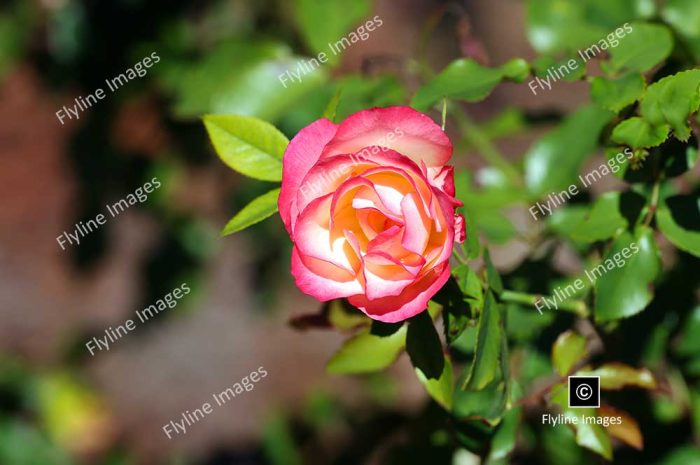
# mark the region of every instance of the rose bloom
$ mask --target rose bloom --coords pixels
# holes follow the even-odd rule
[[[402,321],[425,310],[430,299],[448,280],[450,273],[449,260],[455,241],[462,242],[465,237],[463,217],[455,214],[455,208],[462,204],[455,198],[453,168],[446,165],[452,155],[452,145],[448,137],[431,118],[408,107],[390,107],[365,110],[354,114],[338,125],[326,119],[320,119],[301,130],[287,147],[283,160],[283,179],[278,203],[280,215],[293,242],[291,272],[302,291],[322,301],[343,297],[372,318],[386,322]]]

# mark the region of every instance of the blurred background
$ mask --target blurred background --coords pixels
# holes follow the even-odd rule
[[[405,354],[388,374],[362,377],[335,377],[325,374],[325,363],[344,338],[330,331],[297,331],[287,323],[293,317],[317,311],[320,304],[298,292],[288,271],[291,246],[277,215],[237,235],[221,238],[218,233],[232,215],[272,186],[242,177],[227,168],[215,155],[199,117],[207,113],[254,114],[277,125],[288,137],[319,117],[339,86],[344,88],[338,119],[365,107],[405,103],[418,84],[417,56],[438,69],[457,56],[471,56],[486,64],[499,64],[516,55],[530,60],[534,55],[526,39],[524,3],[514,0],[437,1],[425,0],[349,1],[339,14],[324,1],[243,0],[1,0],[0,9],[0,316],[0,465],[98,464],[131,465],[388,463],[389,449],[441,421],[417,382]],[[536,97],[524,85],[505,84],[484,102],[469,107],[475,120],[492,120],[494,135],[507,126],[511,137],[498,144],[507,155],[517,159],[554,116],[586,99],[587,85],[572,83]],[[303,57],[314,56],[325,31],[352,30],[377,14],[384,24],[329,63],[285,88],[277,77]],[[92,356],[84,345],[158,300],[184,282],[193,290],[177,304]],[[170,440],[160,428],[187,410],[192,411],[261,366],[269,376]],[[498,268],[514,270],[531,250],[515,231],[526,228],[527,211],[521,210],[486,225],[499,240],[493,252]],[[156,176],[163,186],[64,251],[55,238],[98,214]],[[55,112],[92,92],[155,51],[160,61],[74,118],[58,121]],[[483,165],[469,144],[457,147],[455,164],[475,170]],[[527,135],[522,130],[521,114],[502,110],[514,106],[538,115]],[[556,450],[556,437],[540,447]],[[460,464],[478,463],[466,453]]]

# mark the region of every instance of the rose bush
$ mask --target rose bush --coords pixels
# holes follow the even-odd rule
[[[444,131],[427,116],[408,107],[372,108],[354,114],[338,125],[326,119],[320,119],[301,130],[291,142],[284,153],[282,184],[278,204],[280,214],[294,245],[291,264],[291,271],[299,288],[322,301],[343,297],[372,318],[386,322],[402,321],[426,309],[428,301],[450,277],[449,261],[454,242],[464,241],[464,219],[454,212],[461,203],[454,196],[453,167],[446,165],[452,154],[452,144]]]

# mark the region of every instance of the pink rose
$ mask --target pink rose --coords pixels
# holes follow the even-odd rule
[[[283,179],[278,203],[280,214],[294,244],[291,269],[297,285],[302,291],[323,301],[344,297],[373,319],[388,322],[403,321],[426,309],[428,300],[446,283],[450,273],[449,261],[454,241],[463,242],[465,234],[463,218],[455,214],[455,208],[462,204],[454,197],[453,167],[446,165],[452,154],[452,145],[448,137],[432,119],[408,107],[391,107],[366,110],[354,114],[338,125],[326,119],[320,119],[301,130],[287,147],[283,160]]]

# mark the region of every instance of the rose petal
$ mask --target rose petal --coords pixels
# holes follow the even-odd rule
[[[382,146],[396,151],[408,157],[417,163],[423,160],[428,167],[440,167],[446,164],[452,155],[452,143],[442,129],[429,117],[409,107],[402,107],[374,108],[358,112],[350,116],[341,123],[336,134],[323,151],[322,157],[331,156],[344,153],[355,153],[366,147],[375,146]],[[370,155],[371,160],[375,158]]]
[[[302,129],[290,142],[283,157],[283,170],[281,190],[278,201],[278,208],[286,229],[291,235],[293,228],[293,224],[299,211],[296,207],[296,196],[303,180],[319,158],[323,148],[336,133],[337,125],[326,119],[320,119]]]
[[[449,264],[445,262],[440,266],[432,269],[421,279],[415,283],[406,287],[399,295],[371,300],[361,294],[348,297],[348,301],[372,318],[381,321],[391,323],[402,321],[416,315],[427,308],[427,304],[431,297],[443,286],[450,276]]]
[[[305,293],[314,297],[322,301],[346,297],[363,292],[363,288],[357,278],[350,279],[346,272],[327,262],[309,257],[302,258],[295,246],[292,251],[291,272],[295,280],[296,285]]]

